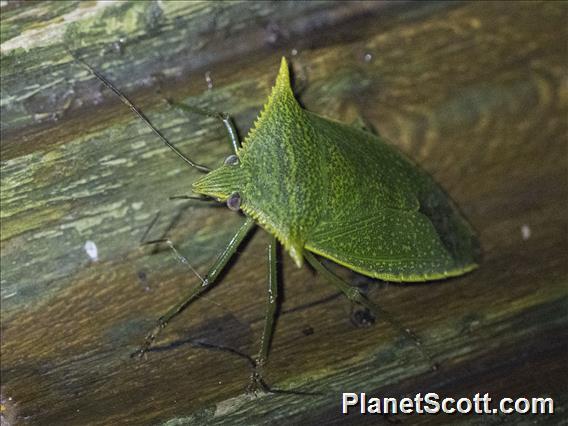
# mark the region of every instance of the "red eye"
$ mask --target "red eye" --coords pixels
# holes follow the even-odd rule
[[[236,155],[232,154],[234,155],[230,155],[224,160],[224,164],[227,165],[238,165],[239,163],[239,159]]]
[[[226,202],[227,206],[230,210],[236,211],[240,210],[241,201],[241,197],[239,193],[235,192],[228,197],[228,198]]]

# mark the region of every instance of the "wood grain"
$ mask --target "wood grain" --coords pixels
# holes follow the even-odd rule
[[[2,7],[2,143],[1,240],[2,422],[8,424],[254,424],[387,423],[399,420],[408,424],[565,422],[568,396],[566,368],[568,311],[567,94],[567,5],[559,2],[487,3],[309,2],[299,3],[81,2],[9,3]],[[168,107],[164,99],[171,98],[233,114],[242,138],[253,122],[274,80],[281,55],[291,59],[296,94],[307,109],[349,123],[359,115],[435,177],[455,200],[479,233],[485,254],[481,269],[463,277],[434,283],[405,285],[369,283],[370,297],[416,333],[441,366],[435,373],[417,350],[384,321],[363,329],[352,324],[350,304],[307,268],[297,269],[286,254],[282,256],[283,300],[266,377],[273,388],[313,392],[317,395],[273,394],[253,398],[243,393],[250,371],[246,360],[225,351],[201,349],[199,343],[227,347],[246,354],[255,354],[264,320],[266,235],[259,229],[219,284],[169,326],[145,360],[129,358],[155,320],[198,281],[165,250],[138,246],[155,214],[161,212],[150,237],[169,236],[202,274],[243,219],[226,209],[166,199],[171,195],[187,194],[197,174],[166,149],[132,113],[68,56],[66,47],[76,52],[120,86],[179,149],[202,163],[215,167],[231,152],[223,129],[216,120],[184,115]],[[556,412],[553,416],[431,416],[367,417],[339,414],[342,391],[365,392],[378,396],[399,396],[431,391],[454,397],[490,392],[491,398],[553,396]],[[87,240],[97,243],[99,259],[91,262],[83,247]]]

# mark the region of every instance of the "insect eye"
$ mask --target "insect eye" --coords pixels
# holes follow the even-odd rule
[[[226,202],[227,206],[230,210],[236,211],[240,210],[241,201],[241,197],[239,193],[237,192],[233,192],[228,198]]]
[[[227,165],[238,165],[239,163],[239,159],[236,155],[232,154],[234,155],[230,155],[224,160],[224,164]]]

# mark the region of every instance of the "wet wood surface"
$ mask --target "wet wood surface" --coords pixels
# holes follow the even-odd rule
[[[124,424],[280,424],[391,423],[398,420],[404,424],[565,422],[567,405],[568,243],[566,44],[567,6],[560,2],[489,3],[325,2],[284,3],[96,2],[9,3],[2,6],[1,371],[2,424],[89,425]],[[122,88],[177,147],[201,163],[216,167],[231,151],[222,127],[216,120],[181,113],[166,105],[167,97],[232,114],[243,138],[270,91],[282,54],[290,58],[297,97],[307,109],[349,123],[360,117],[434,176],[450,194],[479,233],[485,255],[480,269],[460,278],[422,284],[365,283],[371,298],[417,334],[439,365],[437,372],[391,325],[379,320],[371,328],[354,325],[351,304],[308,268],[297,269],[284,252],[281,257],[283,299],[265,379],[276,389],[309,392],[309,396],[287,393],[250,396],[244,392],[250,372],[247,360],[219,347],[251,356],[256,353],[263,325],[266,294],[265,245],[268,237],[258,229],[219,284],[167,327],[145,359],[130,358],[155,320],[199,281],[164,248],[139,247],[141,239],[169,236],[202,275],[244,219],[232,211],[191,201],[168,201],[168,196],[189,194],[191,182],[199,175],[174,156],[133,114],[68,54],[69,48]],[[431,392],[456,398],[487,393],[492,397],[552,397],[556,414],[545,416],[341,416],[340,392],[366,392],[370,395],[396,397]],[[84,248],[89,240],[97,246],[97,260],[90,259]],[[344,271],[355,283],[362,278]]]

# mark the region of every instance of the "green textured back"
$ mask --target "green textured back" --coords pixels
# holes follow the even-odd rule
[[[474,233],[444,192],[423,172],[396,150],[371,133],[322,117],[302,109],[295,99],[290,86],[287,63],[283,58],[278,78],[267,103],[238,153],[240,165],[224,166],[212,172],[194,184],[194,191],[224,199],[233,192],[239,192],[242,198],[241,209],[281,241],[299,267],[303,260],[302,251],[307,249],[369,276],[396,281],[415,281],[442,278],[467,272],[475,267],[478,247]]]

